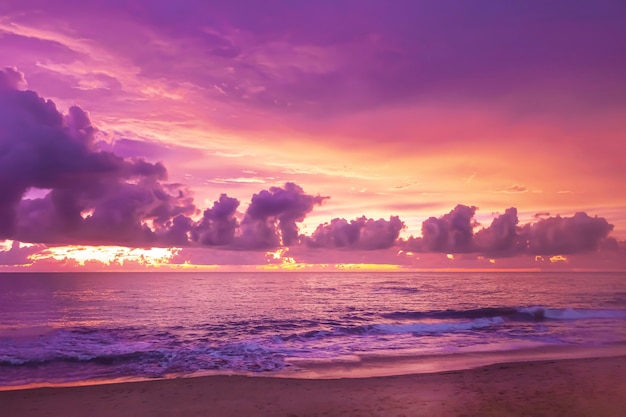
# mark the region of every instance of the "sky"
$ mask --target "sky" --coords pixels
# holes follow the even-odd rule
[[[270,1],[89,1],[3,0],[0,11],[0,270],[144,269],[148,268],[377,269],[553,268],[626,270],[626,42],[626,3],[619,1],[394,0]]]

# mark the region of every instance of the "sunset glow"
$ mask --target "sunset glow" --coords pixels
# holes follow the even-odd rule
[[[8,416],[301,416],[572,416],[623,417],[626,401],[626,315],[626,0],[62,0],[0,0],[0,414]]]
[[[379,1],[255,5],[190,3],[176,7],[139,1],[133,10],[100,1],[85,9],[70,2],[7,1],[0,5],[0,113],[0,144],[5,151],[0,156],[0,239],[7,240],[0,247],[0,269],[51,269],[71,260],[76,268],[130,264],[146,268],[257,265],[262,269],[306,269],[305,265],[369,265],[418,268],[533,267],[539,262],[563,266],[626,270],[626,142],[622,139],[626,117],[626,33],[612,5],[522,7],[516,4],[449,5],[416,1],[393,6]]]
[[[87,263],[100,263],[107,266],[114,264],[124,265],[126,263],[134,263],[145,266],[156,267],[166,265],[173,255],[179,249],[171,248],[155,248],[145,249],[121,247],[109,246],[61,246],[48,248],[38,253],[32,255],[28,258],[33,262],[44,260],[64,261],[69,260],[76,261],[79,266],[83,266]]]

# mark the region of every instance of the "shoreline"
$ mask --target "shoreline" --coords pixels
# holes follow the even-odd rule
[[[590,346],[532,346],[510,350],[460,350],[456,352],[445,354],[439,354],[392,356],[369,354],[351,360],[339,361],[334,360],[324,361],[290,360],[289,362],[298,364],[302,369],[278,372],[275,377],[302,379],[332,379],[386,377],[417,374],[429,374],[453,371],[461,371],[505,363],[534,362],[538,361],[614,357],[626,356],[626,345],[614,345]]]
[[[174,374],[155,378],[132,376],[54,382],[48,381],[11,385],[0,385],[0,392],[26,390],[45,388],[65,388],[159,381],[213,377],[236,377],[315,380],[358,379],[412,375],[433,374],[455,371],[464,371],[492,365],[574,359],[585,359],[626,356],[626,345],[616,345],[588,346],[532,346],[519,349],[487,351],[473,350],[461,351],[445,354],[441,353],[406,355],[401,356],[369,354],[358,356],[318,360],[298,359],[288,359],[287,362],[297,368],[265,372],[218,370],[199,371],[188,374]]]
[[[49,387],[0,391],[0,407],[7,416],[40,417],[61,415],[68,417],[89,415],[94,417],[125,416],[276,416],[357,416],[362,415],[447,416],[584,416],[605,417],[622,416],[626,405],[626,355],[587,358],[504,362],[469,369],[438,372],[361,378],[315,379],[257,376],[209,376],[61,387]]]

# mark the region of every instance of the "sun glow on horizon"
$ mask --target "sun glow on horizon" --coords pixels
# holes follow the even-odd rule
[[[566,256],[560,255],[550,256],[549,260],[551,263],[562,262],[568,262],[568,258]]]
[[[96,262],[100,263],[104,266],[109,266],[113,264],[124,265],[129,263],[133,263],[148,267],[159,267],[169,265],[172,258],[180,249],[178,248],[132,248],[116,246],[68,246],[50,247],[38,253],[28,256],[31,261],[51,260],[60,261],[71,260],[75,261],[79,266],[84,266],[88,263]]]
[[[276,250],[266,252],[266,258],[267,264],[256,266],[256,269],[267,271],[300,271],[304,270],[317,271],[383,271],[402,270],[403,266],[395,264],[375,263],[312,263],[300,262],[291,256],[287,256],[289,249],[288,247],[281,247]]]

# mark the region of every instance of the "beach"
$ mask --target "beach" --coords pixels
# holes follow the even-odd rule
[[[30,417],[59,416],[69,417],[218,416],[419,416],[440,417],[457,416],[506,417],[511,416],[622,417],[626,408],[626,356],[611,357],[501,363],[477,368],[436,373],[364,378],[322,379],[300,379],[269,377],[229,376],[213,376],[65,387],[47,387],[6,391],[0,392],[0,409],[5,417]]]
[[[0,275],[0,417],[19,417],[292,416],[432,416],[624,417],[626,408],[626,292],[623,274],[541,274],[366,273],[158,274],[74,274]]]

